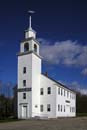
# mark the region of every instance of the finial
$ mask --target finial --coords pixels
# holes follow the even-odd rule
[[[31,10],[27,12],[30,14],[29,21],[29,29],[31,30],[32,29],[31,24],[31,14],[35,13],[35,11],[31,11]]]

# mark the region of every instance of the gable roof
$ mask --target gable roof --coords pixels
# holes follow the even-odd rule
[[[45,74],[42,73],[42,75],[49,79],[53,81],[57,84],[60,85],[65,88],[73,92],[73,93],[77,93],[76,92],[65,85],[61,83],[50,77],[45,75]]]

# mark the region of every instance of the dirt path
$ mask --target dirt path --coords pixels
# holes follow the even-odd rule
[[[64,118],[49,120],[25,120],[13,122],[4,123],[0,123],[0,130],[87,130],[87,117],[84,117],[80,118]]]

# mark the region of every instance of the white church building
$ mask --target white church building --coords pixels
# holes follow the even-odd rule
[[[76,93],[64,85],[55,80],[51,78],[47,75],[42,74],[41,70],[42,68],[42,58],[39,53],[39,51],[40,43],[37,41],[36,36],[36,32],[32,29],[31,24],[31,17],[30,15],[29,28],[26,32],[25,30],[25,38],[20,44],[20,51],[18,54],[18,77],[17,100],[17,108],[18,118],[21,119],[26,119],[35,117],[42,118],[49,118],[68,117],[75,117],[76,115]]]

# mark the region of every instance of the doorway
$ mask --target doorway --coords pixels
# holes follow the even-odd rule
[[[66,116],[69,117],[70,115],[70,106],[68,105],[66,105]]]
[[[27,113],[28,115],[27,110],[27,105],[23,105],[22,108],[22,117],[23,119],[27,119],[28,116]]]

